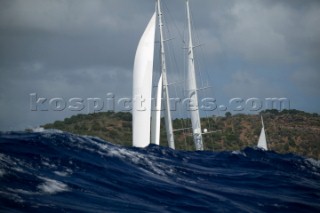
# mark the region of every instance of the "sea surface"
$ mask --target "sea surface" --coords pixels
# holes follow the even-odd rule
[[[320,161],[291,154],[278,154],[272,151],[266,151],[250,148],[239,151],[227,152],[195,152],[175,151],[165,147],[151,146],[145,149],[123,147],[111,144],[96,137],[79,136],[68,133],[52,130],[40,132],[14,132],[0,133],[0,212],[100,212],[233,212],[251,212],[255,213],[264,212],[320,212]]]

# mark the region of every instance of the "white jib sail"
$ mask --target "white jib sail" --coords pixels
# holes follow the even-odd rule
[[[160,75],[160,78],[157,86],[156,101],[154,108],[152,112],[151,127],[151,143],[157,145],[161,144],[160,143],[160,127],[161,111],[161,107],[162,89],[162,75]]]
[[[263,119],[261,115],[262,128],[261,131],[259,138],[257,147],[261,148],[265,150],[268,150],[267,145],[266,137],[265,133]]]
[[[141,38],[136,52],[134,64],[133,75],[133,105],[132,111],[133,119],[132,123],[133,129],[133,146],[138,147],[145,147],[149,145],[150,141],[150,126],[151,106],[152,84],[153,63],[154,55],[155,32],[156,18],[156,13],[154,13],[150,21]]]

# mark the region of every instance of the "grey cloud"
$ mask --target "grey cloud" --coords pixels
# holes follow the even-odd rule
[[[312,95],[316,98],[320,96],[320,70],[305,68],[307,69],[299,70],[295,71],[292,76],[291,78],[296,85],[300,88],[305,95]]]
[[[281,85],[275,85],[267,80],[261,77],[257,76],[257,74],[253,71],[243,70],[235,72],[232,76],[232,80],[229,84],[225,85],[223,89],[228,96],[229,97],[240,97],[244,98],[259,97],[267,98],[272,97],[284,97],[288,94],[285,94],[282,90]]]

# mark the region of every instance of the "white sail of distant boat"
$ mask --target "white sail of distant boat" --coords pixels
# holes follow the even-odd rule
[[[268,150],[267,145],[266,137],[265,132],[263,118],[261,115],[261,119],[262,127],[258,142],[257,147],[261,148],[265,150]]]
[[[150,143],[159,145],[160,137],[160,120],[161,100],[163,100],[164,106],[163,110],[168,143],[169,148],[175,149],[175,145],[170,107],[170,99],[168,85],[166,61],[164,43],[166,39],[164,38],[161,5],[161,0],[157,0],[157,5],[155,14],[152,17],[139,43],[136,53],[133,72],[133,107],[132,111],[133,117],[133,146],[138,147],[147,147]],[[195,71],[192,34],[191,27],[191,18],[189,6],[189,0],[186,0],[189,39],[188,52],[188,71],[186,83],[188,97],[190,101],[190,109],[193,139],[196,150],[203,150],[203,146],[201,126],[198,105],[197,87]],[[158,17],[160,37],[160,50],[161,72],[156,94],[156,106],[154,107],[155,111],[151,112],[152,77],[153,71],[153,66],[155,35],[156,13]]]

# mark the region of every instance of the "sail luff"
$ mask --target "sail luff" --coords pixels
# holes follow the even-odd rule
[[[149,145],[150,141],[150,122],[151,110],[152,76],[153,71],[154,49],[156,17],[156,13],[154,13],[145,30],[141,38],[136,52],[134,64],[133,75],[133,106],[132,110],[133,118],[132,124],[133,128],[133,146],[138,147],[145,147]]]
[[[166,62],[164,44],[164,39],[163,26],[162,19],[161,4],[161,0],[157,0],[157,5],[159,21],[160,35],[160,41],[161,61],[161,70],[163,81],[162,87],[163,89],[163,100],[165,105],[164,112],[164,116],[167,135],[168,144],[170,148],[175,149],[174,137],[173,132],[172,119],[171,117],[169,93],[168,87],[167,74]]]
[[[192,124],[193,138],[196,150],[203,150],[203,144],[201,127],[201,123],[199,113],[198,99],[197,90],[196,77],[195,72],[193,44],[192,34],[191,27],[191,18],[189,5],[189,1],[187,0],[186,1],[187,10],[188,28],[189,37],[188,56],[188,62],[187,85],[186,85],[188,97],[190,102],[189,106],[190,108],[191,120]]]
[[[159,81],[158,81],[156,97],[155,102],[156,100],[155,106],[152,112],[151,127],[151,143],[157,145],[161,144],[160,143],[160,130],[161,112],[161,108],[162,90],[162,75],[160,75]]]

